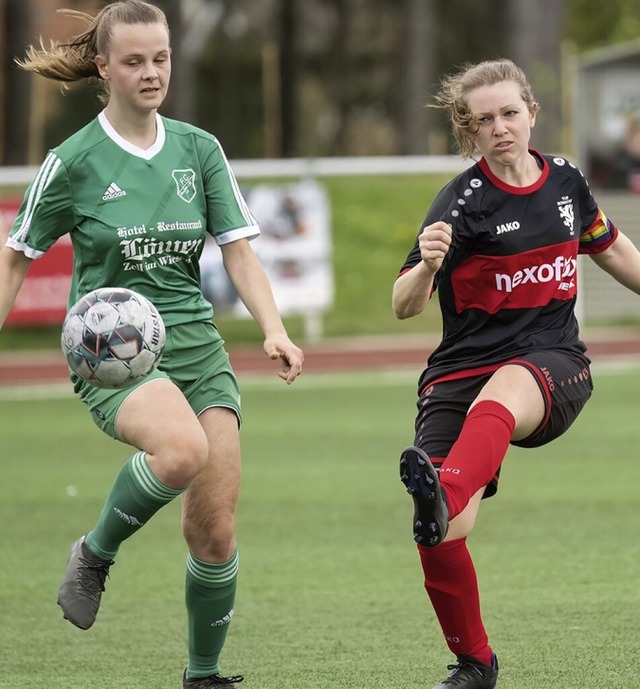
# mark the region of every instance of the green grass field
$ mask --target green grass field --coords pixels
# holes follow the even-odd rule
[[[246,674],[246,689],[428,689],[446,674],[445,665],[451,661],[424,593],[410,526],[411,504],[398,478],[397,455],[412,438],[414,377],[362,373],[304,377],[292,388],[265,380],[244,380],[244,481],[239,513],[241,571],[236,613],[223,658],[223,671]],[[617,373],[595,368],[596,394],[570,432],[541,450],[512,450],[504,466],[500,494],[485,504],[470,542],[479,574],[487,627],[502,664],[500,687],[507,689],[637,689],[639,674],[637,622],[640,612],[640,513],[637,421],[640,369]],[[176,689],[185,663],[185,619],[181,600],[185,549],[179,533],[177,504],[170,505],[120,550],[95,628],[85,633],[63,621],[55,602],[70,543],[93,524],[104,495],[129,449],[103,436],[90,422],[82,404],[70,397],[31,399],[28,390],[0,389],[2,481],[0,485],[0,686],[4,689]]]

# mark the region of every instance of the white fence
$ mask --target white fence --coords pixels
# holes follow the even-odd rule
[[[443,173],[457,174],[469,164],[456,156],[399,156],[395,157],[379,157],[261,160],[244,160],[230,161],[237,179],[247,181],[247,203],[261,226],[262,234],[255,240],[254,247],[267,272],[280,312],[284,315],[298,315],[304,318],[306,340],[320,340],[323,330],[323,314],[332,307],[334,298],[331,213],[330,201],[317,179],[330,176],[388,175]],[[207,297],[214,303],[217,313],[230,313],[242,318],[249,315],[237,297],[222,267],[220,251],[212,240],[206,244],[201,263],[203,288]],[[48,303],[46,309],[34,308],[52,299],[51,276],[31,276],[21,293],[21,305],[31,314],[21,317],[40,319],[45,311],[50,317],[64,313],[69,276],[67,268],[61,272],[60,258],[47,254],[51,266],[50,271],[63,288],[56,291],[56,304]],[[16,197],[35,176],[38,166],[0,168],[0,186],[16,188]],[[4,225],[10,225],[16,212],[15,203],[4,209]],[[282,184],[257,182],[262,179],[283,179]],[[42,286],[48,296],[43,299]]]
[[[340,176],[448,173],[456,174],[467,168],[470,163],[456,156],[400,156],[378,157],[366,157],[302,158],[274,159],[250,159],[229,161],[237,179],[294,178]],[[0,166],[0,186],[26,185],[33,179],[37,171],[38,166]]]
[[[250,180],[287,178],[291,180],[318,179],[324,177],[378,175],[407,175],[441,173],[454,175],[467,168],[470,163],[456,156],[396,156],[392,157],[376,157],[264,160],[260,159],[231,161],[231,165],[239,180]],[[636,296],[616,283],[589,261],[581,261],[581,288],[579,312],[582,320],[593,323],[615,320],[640,320],[640,304]],[[636,221],[640,210],[640,196],[624,192],[596,191],[596,196],[605,213],[640,247],[640,227]],[[324,291],[303,314],[306,318],[307,335],[312,339],[320,337],[322,332],[321,315],[330,305],[333,296],[331,276],[324,272]],[[0,186],[23,187],[32,180],[38,168],[34,166],[0,168]],[[324,245],[322,251],[330,266],[330,238],[329,245]],[[330,225],[330,215],[322,220]],[[326,235],[330,237],[330,226]]]

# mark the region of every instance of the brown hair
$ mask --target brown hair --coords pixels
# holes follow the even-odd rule
[[[489,86],[506,81],[513,81],[519,86],[521,95],[531,114],[537,112],[540,106],[534,99],[531,87],[524,73],[515,63],[507,59],[496,59],[473,64],[465,64],[459,72],[445,77],[442,81],[433,106],[443,109],[448,113],[460,155],[464,158],[470,158],[476,150],[475,137],[477,126],[469,109],[467,99],[469,92],[481,86]]]
[[[63,82],[74,82],[83,79],[90,79],[99,85],[99,98],[104,105],[108,100],[109,94],[108,83],[101,79],[95,61],[96,55],[108,55],[114,25],[121,23],[128,24],[144,24],[161,23],[169,30],[165,13],[160,8],[142,0],[123,0],[106,5],[95,17],[79,11],[64,9],[58,12],[80,20],[87,25],[86,30],[66,42],[51,41],[47,48],[40,39],[40,47],[29,46],[24,60],[14,60],[21,68],[38,74],[47,78]]]

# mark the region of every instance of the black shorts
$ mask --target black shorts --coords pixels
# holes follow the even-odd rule
[[[414,444],[426,452],[436,467],[443,462],[460,433],[469,408],[482,388],[501,365],[512,364],[522,365],[532,373],[539,386],[545,402],[545,417],[537,429],[529,437],[511,443],[523,447],[539,447],[557,438],[571,426],[591,395],[593,387],[588,360],[571,353],[556,350],[536,352],[524,355],[477,374],[454,374],[438,379],[424,387],[420,392],[417,404],[418,412],[416,419]],[[485,491],[484,497],[490,497],[497,492],[498,478],[497,474]]]

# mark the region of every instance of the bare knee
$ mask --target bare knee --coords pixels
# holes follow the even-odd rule
[[[212,562],[225,562],[231,558],[236,548],[235,523],[235,515],[232,511],[219,509],[211,513],[204,519],[199,515],[187,512],[183,515],[182,526],[184,537],[191,553],[200,559]]]
[[[149,464],[160,481],[171,488],[186,488],[206,466],[208,458],[208,442],[206,436],[198,427],[180,436],[176,436],[168,440],[153,454],[148,456]]]

